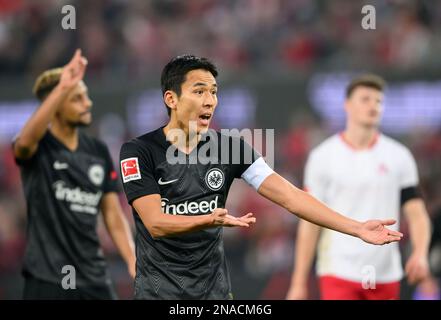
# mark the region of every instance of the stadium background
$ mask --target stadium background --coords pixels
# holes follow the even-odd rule
[[[275,169],[295,184],[301,186],[303,167],[309,150],[327,136],[343,128],[343,90],[350,76],[367,71],[380,73],[388,82],[382,131],[405,143],[412,151],[417,159],[424,195],[434,226],[431,265],[436,280],[420,288],[410,287],[403,282],[402,297],[406,299],[428,297],[434,294],[435,284],[441,276],[440,218],[441,210],[441,1],[429,0],[414,1],[272,0],[149,0],[54,1],[0,0],[0,299],[20,299],[23,282],[20,271],[25,242],[26,212],[18,171],[11,154],[10,141],[38,104],[31,94],[32,82],[38,74],[48,68],[65,64],[78,46],[89,60],[86,80],[93,103],[94,123],[88,130],[109,144],[116,165],[120,145],[123,141],[161,125],[167,120],[159,89],[160,70],[173,55],[188,53],[209,57],[218,65],[220,90],[214,126],[218,128],[275,128]],[[236,299],[284,299],[288,287],[292,265],[297,219],[263,199],[242,182],[236,182],[230,193],[228,207],[235,215],[250,211],[256,214],[259,223],[247,230],[225,229],[225,242]],[[116,288],[121,299],[131,299],[133,288],[123,263],[101,224],[99,231]],[[68,3],[76,8],[76,30],[63,30],[61,7]],[[376,10],[376,30],[364,30],[361,26],[363,4],[373,5]],[[410,243],[407,236],[400,244],[404,258],[409,253]],[[313,297],[318,298],[316,283],[312,276],[310,283]],[[133,220],[125,199],[121,197],[128,219]],[[402,230],[407,230],[403,219]]]

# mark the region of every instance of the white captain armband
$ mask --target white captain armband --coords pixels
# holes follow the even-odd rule
[[[256,190],[257,190],[265,179],[274,172],[268,165],[262,157],[260,157],[249,166],[244,172],[241,176],[244,181],[245,181]]]

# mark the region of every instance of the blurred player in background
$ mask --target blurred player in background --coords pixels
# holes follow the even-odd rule
[[[135,299],[232,299],[230,278],[223,246],[222,227],[247,227],[256,221],[251,213],[238,218],[231,215],[224,209],[230,187],[235,178],[242,178],[260,194],[294,214],[313,223],[358,237],[369,243],[383,244],[400,240],[402,235],[383,226],[394,224],[392,219],[372,220],[362,223],[343,216],[325,206],[307,193],[300,190],[272,170],[258,153],[241,139],[219,133],[209,128],[217,103],[217,69],[209,60],[190,55],[183,55],[173,59],[163,69],[161,79],[163,98],[170,117],[168,124],[129,141],[122,146],[120,155],[122,180],[128,201],[132,207],[136,226],[137,275],[135,281]],[[171,154],[187,160],[183,163],[170,163]],[[233,153],[232,145],[240,147]],[[198,160],[190,164],[189,158]],[[227,162],[224,154],[228,154]]]
[[[117,194],[117,174],[114,169],[107,147],[101,142],[80,131],[80,127],[88,126],[92,120],[91,111],[92,103],[89,98],[86,85],[82,80],[86,71],[87,60],[81,55],[81,51],[77,50],[71,61],[63,68],[48,70],[38,77],[34,87],[34,93],[42,104],[29,119],[13,142],[13,149],[16,160],[20,167],[28,211],[27,246],[25,254],[23,273],[25,277],[24,299],[111,299],[116,298],[100,245],[96,229],[98,213],[102,211],[106,227],[127,265],[130,275],[134,277],[135,258],[133,241],[131,231],[122,211]],[[63,280],[74,267],[74,277],[69,279],[63,288]]]
[[[346,90],[345,110],[347,114],[346,130],[329,138],[312,150],[306,164],[304,185],[306,191],[321,200],[335,210],[357,220],[380,219],[391,216],[398,221],[402,208],[408,222],[413,251],[404,269],[409,283],[414,284],[429,276],[428,257],[428,250],[430,238],[430,221],[418,187],[418,176],[416,163],[409,150],[398,142],[378,132],[382,110],[384,80],[375,75],[363,75],[352,80]],[[322,299],[400,299],[400,280],[403,275],[398,243],[394,243],[388,246],[369,246],[355,238],[327,229],[323,229],[306,221],[299,221],[295,255],[295,265],[290,288],[287,295],[287,299],[308,299],[308,278],[315,254],[317,249],[317,263],[316,270]],[[393,229],[399,229],[398,223]]]

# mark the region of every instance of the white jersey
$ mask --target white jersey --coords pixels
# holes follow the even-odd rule
[[[388,227],[393,230],[399,230],[400,204],[400,195],[403,188],[418,186],[418,175],[415,161],[409,150],[398,142],[384,135],[380,134],[373,145],[369,149],[361,150],[356,150],[346,143],[341,135],[337,134],[324,141],[310,153],[305,170],[305,187],[310,193],[336,211],[351,218],[362,222],[371,219],[397,219],[397,224]],[[328,229],[323,228],[319,239],[317,257],[317,275],[331,275],[348,280],[360,282],[375,269],[375,282],[380,283],[399,281],[403,275],[399,248],[397,242],[382,246],[378,246],[365,243],[361,239]]]

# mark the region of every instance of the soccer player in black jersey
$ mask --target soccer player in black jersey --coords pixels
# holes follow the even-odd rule
[[[91,124],[91,109],[92,103],[88,95],[87,88],[82,80],[86,69],[87,61],[78,49],[71,60],[64,68],[52,69],[45,72],[38,78],[34,87],[34,92],[41,101],[41,105],[30,118],[14,140],[13,147],[15,158],[20,167],[28,211],[27,245],[25,255],[23,271],[25,278],[24,299],[112,299],[117,297],[112,287],[96,230],[98,213],[102,211],[106,227],[128,267],[129,272],[134,278],[135,270],[135,254],[131,231],[120,205],[117,193],[117,174],[113,166],[107,147],[101,142],[79,131],[79,127]]]
[[[232,299],[231,284],[223,247],[222,227],[248,227],[256,221],[251,213],[237,218],[229,214],[225,208],[229,188],[235,178],[242,178],[263,196],[302,218],[316,224],[357,237],[367,242],[380,245],[402,239],[401,233],[387,229],[385,225],[394,224],[393,220],[372,220],[362,223],[348,218],[330,209],[307,193],[297,188],[272,170],[252,147],[241,139],[208,129],[217,104],[217,69],[209,60],[189,55],[175,57],[162,71],[161,82],[164,102],[171,118],[166,125],[129,141],[122,146],[120,154],[121,177],[128,201],[132,207],[136,225],[136,252],[137,256],[135,286],[135,299]]]

